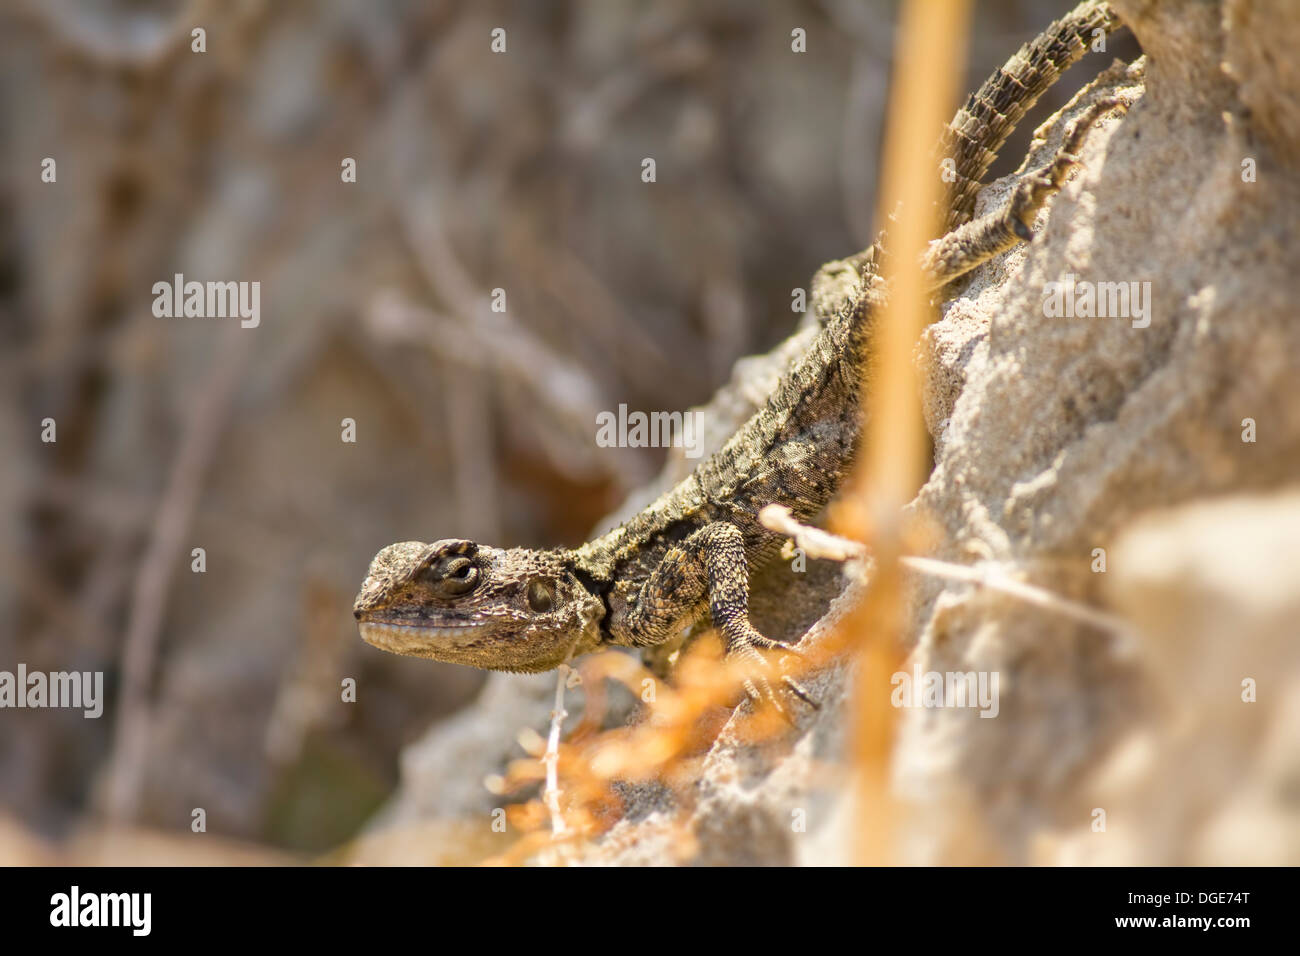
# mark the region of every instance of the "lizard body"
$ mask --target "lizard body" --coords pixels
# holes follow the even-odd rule
[[[364,640],[388,651],[496,670],[543,671],[604,645],[650,647],[665,644],[707,613],[724,636],[728,652],[760,659],[756,649],[776,646],[748,622],[748,574],[772,557],[784,539],[761,526],[757,513],[770,502],[784,504],[801,520],[811,520],[835,495],[855,458],[861,427],[859,398],[872,321],[886,293],[876,268],[884,252],[879,241],[853,260],[861,280],[853,300],[823,323],[807,352],[793,363],[765,403],[728,441],[678,484],[625,523],[575,550],[499,549],[460,539],[392,544],[375,556],[353,608]],[[931,244],[922,264],[936,289],[1029,236],[1034,215],[1062,184],[1085,132],[1102,110],[1091,110],[1051,165],[1021,182],[1005,208],[972,222],[976,189],[998,150],[1033,103],[1085,51],[1096,31],[1110,32],[1118,25],[1106,3],[1088,0],[1025,45],[969,99],[943,133],[937,152],[954,172],[941,217],[948,234]]]

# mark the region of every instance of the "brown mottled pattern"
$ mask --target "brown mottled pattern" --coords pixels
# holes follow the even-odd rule
[[[801,520],[811,519],[832,499],[852,464],[860,435],[859,402],[874,315],[885,293],[876,271],[879,245],[852,259],[861,279],[858,294],[840,313],[827,318],[807,352],[789,369],[760,410],[722,447],[679,484],[621,526],[574,551],[502,550],[458,540],[393,544],[376,555],[354,611],[367,641],[392,651],[498,670],[544,671],[601,644],[648,647],[667,643],[707,612],[725,637],[728,652],[759,661],[755,648],[774,646],[753,628],[748,615],[749,572],[772,556],[783,540],[761,527],[756,516],[767,503],[783,503]],[[950,227],[969,221],[977,181],[1026,109],[1084,52],[1094,29],[1113,30],[1116,21],[1104,3],[1086,2],[1024,47],[990,78],[955,117],[940,141],[939,154],[956,158],[958,174],[945,219]],[[1025,222],[1060,185],[1074,156],[1064,154],[1050,168],[1030,178],[1008,206],[934,245],[926,264],[938,285],[1028,235]]]

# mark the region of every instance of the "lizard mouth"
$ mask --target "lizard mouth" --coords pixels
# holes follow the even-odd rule
[[[359,626],[361,637],[369,644],[385,651],[413,656],[428,656],[435,647],[446,649],[474,644],[477,633],[484,627],[486,623],[469,623],[446,626],[361,622]]]

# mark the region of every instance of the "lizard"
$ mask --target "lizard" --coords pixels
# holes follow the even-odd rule
[[[722,636],[727,656],[742,658],[780,709],[762,672],[768,666],[761,651],[788,647],[763,636],[748,619],[749,575],[778,552],[785,538],[763,527],[757,515],[769,503],[785,504],[799,521],[811,520],[832,500],[853,464],[861,432],[860,410],[872,325],[887,292],[879,269],[884,254],[883,235],[851,260],[859,275],[856,294],[822,323],[806,352],[792,362],[765,402],[729,440],[679,483],[627,521],[576,549],[502,549],[463,539],[398,542],[384,548],[373,558],[353,608],[363,640],[385,651],[499,671],[542,672],[607,645],[646,650],[667,645],[707,615]],[[1106,2],[1086,0],[1027,43],[970,96],[940,137],[936,153],[949,173],[940,216],[946,234],[929,245],[921,264],[934,296],[972,269],[1022,241],[1030,241],[1035,216],[1064,183],[1088,131],[1105,112],[1124,108],[1117,100],[1098,100],[1067,130],[1061,149],[1048,165],[1023,177],[1001,208],[975,220],[975,198],[983,176],[1018,122],[1060,75],[1083,56],[1099,30],[1108,34],[1120,24]]]

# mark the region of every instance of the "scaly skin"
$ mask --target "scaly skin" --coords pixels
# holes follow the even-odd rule
[[[877,246],[857,257],[861,290],[850,305],[826,321],[808,351],[789,369],[763,407],[722,447],[679,484],[621,526],[575,550],[503,550],[458,539],[398,543],[381,550],[374,560],[353,608],[365,640],[387,651],[496,670],[541,672],[603,645],[652,647],[674,639],[707,612],[724,636],[728,652],[762,662],[757,649],[776,646],[753,628],[748,619],[748,575],[775,553],[783,539],[761,527],[757,515],[769,503],[784,504],[802,521],[811,519],[831,500],[851,468],[860,436],[859,398],[872,323],[886,293],[874,267],[882,252]],[[944,221],[950,233],[933,244],[922,263],[935,289],[1029,236],[1033,216],[1061,185],[1088,128],[1102,112],[1120,105],[1107,101],[1087,113],[1051,166],[1025,178],[1004,209],[971,223],[976,187],[1003,142],[1036,99],[1083,53],[1095,30],[1111,31],[1118,25],[1104,2],[1085,2],[1019,51],[960,110],[941,138],[937,156],[954,160],[957,177],[948,194]]]

